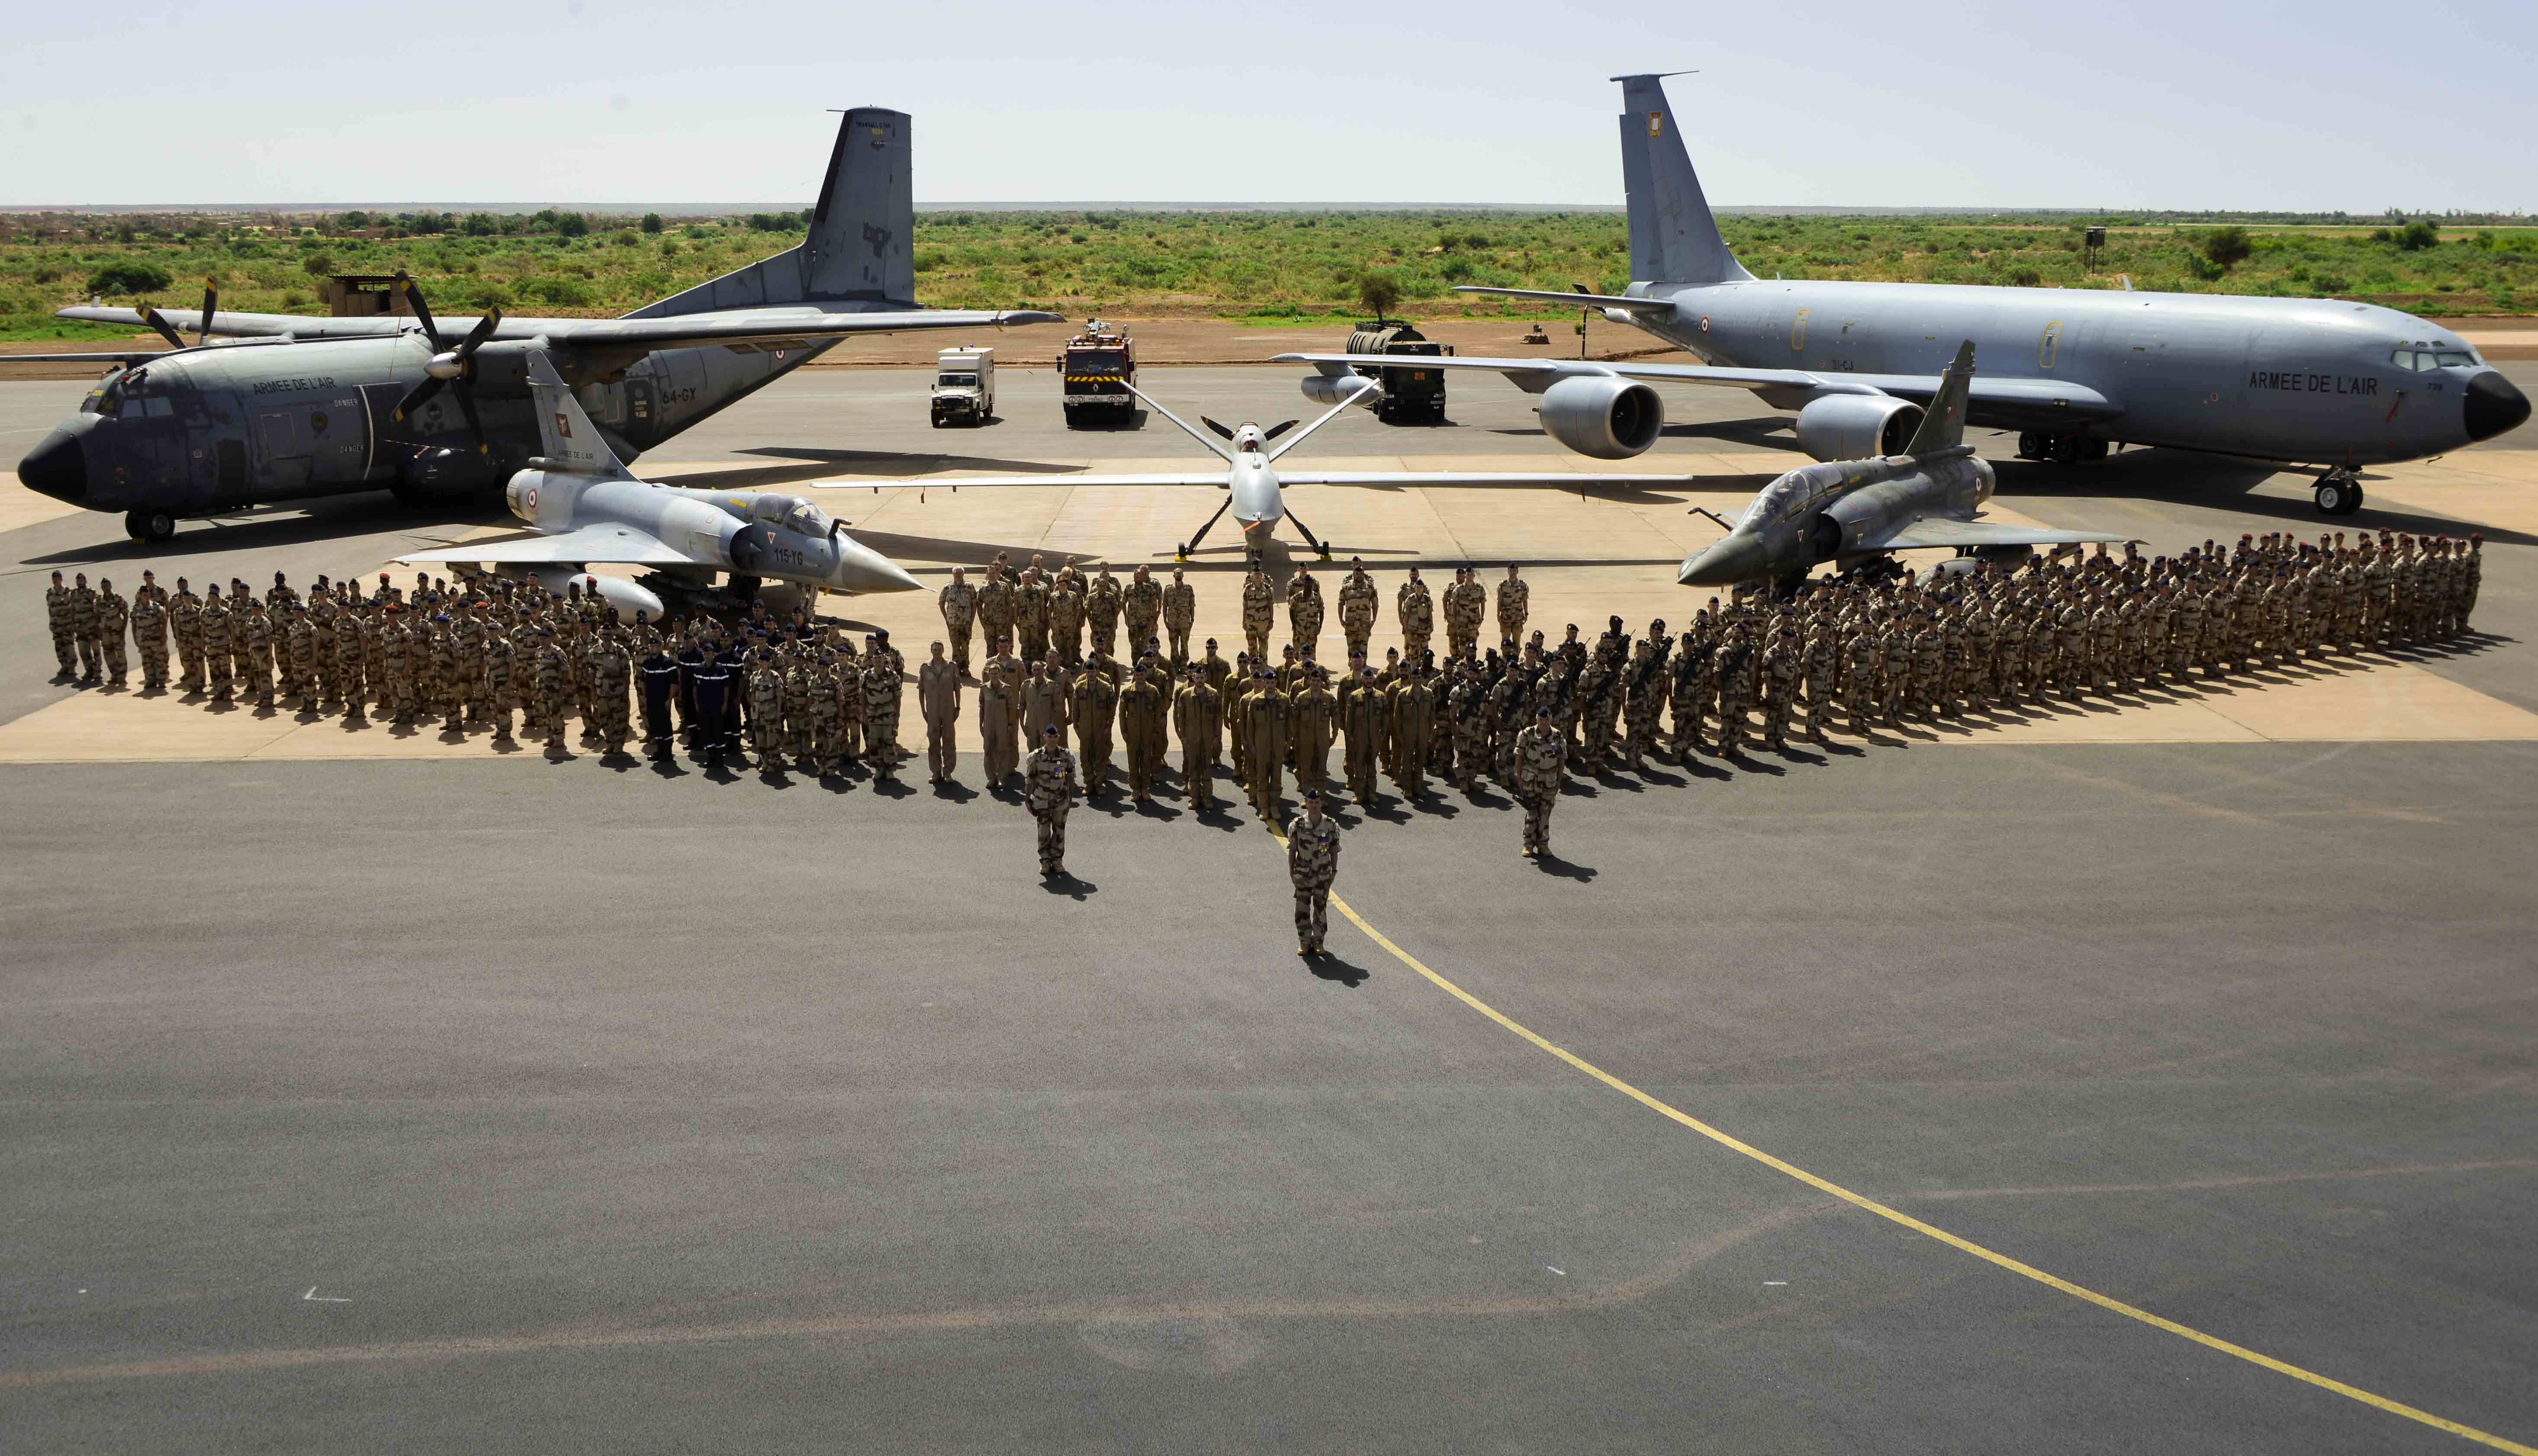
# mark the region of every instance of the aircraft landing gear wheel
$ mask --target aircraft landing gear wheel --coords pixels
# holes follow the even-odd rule
[[[2039,459],[2042,453],[2039,442],[2040,436],[2035,431],[2023,431],[2018,435],[2016,452],[2019,459]]]
[[[762,582],[759,577],[734,574],[729,579],[729,593],[737,601],[745,605],[756,601]]]
[[[2359,482],[2336,473],[2321,479],[2315,488],[2314,496],[2315,506],[2320,513],[2331,516],[2350,515],[2360,508],[2364,494]]]
[[[147,543],[161,543],[172,539],[176,532],[176,522],[168,512],[136,510],[127,513],[125,523],[128,536],[137,541]]]

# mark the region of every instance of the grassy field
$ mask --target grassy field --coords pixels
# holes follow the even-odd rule
[[[1539,312],[1449,294],[1457,283],[1616,292],[1629,282],[1625,220],[1617,213],[947,213],[920,214],[914,252],[921,299],[942,306],[1047,305],[1069,312],[1271,318],[1354,314],[1368,274],[1389,281],[1414,316]],[[547,213],[526,217],[238,217],[26,215],[0,219],[0,339],[94,338],[121,332],[55,321],[52,309],[102,295],[192,307],[206,275],[220,280],[224,309],[313,311],[325,273],[411,271],[444,312],[484,306],[559,315],[614,315],[800,240],[800,215],[674,221]],[[2436,314],[2538,313],[2538,227],[2267,220],[2236,224],[2106,218],[2109,241],[2095,271],[2084,270],[2081,219],[1803,216],[1729,216],[1721,226],[1757,276],[2111,288],[2124,273],[2141,289],[2344,298]]]

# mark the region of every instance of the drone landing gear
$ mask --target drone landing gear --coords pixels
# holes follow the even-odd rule
[[[1322,561],[1330,561],[1332,554],[1327,544],[1314,536],[1307,526],[1290,510],[1286,514],[1286,518],[1295,525],[1298,531],[1314,550]]]
[[[2320,513],[2332,516],[2350,515],[2363,504],[2364,493],[2356,472],[2348,467],[2337,467],[2320,474],[2314,489],[2314,503]]]
[[[1199,543],[1231,505],[1230,494],[1188,542],[1181,544],[1175,552],[1175,561],[1187,562]]]

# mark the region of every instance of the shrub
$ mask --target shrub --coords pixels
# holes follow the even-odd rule
[[[2438,230],[2430,221],[2418,220],[2407,224],[2396,232],[2393,240],[2401,250],[2412,251],[2433,247],[2439,242]]]
[[[2224,271],[2246,259],[2254,249],[2244,227],[2229,226],[2215,229],[2205,234],[2201,242],[2201,250],[2205,258]]]
[[[659,234],[664,231],[665,225],[664,219],[657,213],[645,213],[641,219],[640,228],[643,232],[649,234]]]
[[[89,278],[85,291],[92,295],[140,294],[162,291],[170,287],[172,279],[167,270],[157,265],[136,259],[125,259],[108,263]]]
[[[570,238],[583,236],[589,232],[589,225],[586,216],[578,212],[562,212],[556,216],[555,230],[560,236]]]
[[[1385,315],[1401,298],[1403,291],[1400,279],[1389,270],[1369,269],[1358,272],[1356,279],[1358,300],[1362,307],[1378,317]]]

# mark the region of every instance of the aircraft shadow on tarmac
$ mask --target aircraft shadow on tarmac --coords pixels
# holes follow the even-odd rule
[[[516,523],[498,495],[466,496],[409,505],[383,493],[331,497],[190,521],[171,541],[144,544],[123,537],[24,559],[21,564],[41,565],[136,561],[155,565],[201,554],[280,548],[344,537]]]
[[[978,456],[956,452],[900,452],[809,447],[764,446],[734,452],[799,464],[733,467],[734,472],[778,471],[788,480],[843,475],[903,476],[914,472],[959,471],[972,473],[1062,474],[1085,469],[1074,461],[1046,461]],[[675,479],[675,485],[717,476],[722,472],[708,471]],[[716,480],[716,485],[739,490],[739,485]]]
[[[1714,439],[1756,448],[1796,451],[1793,421],[1787,417],[1768,416],[1730,421],[1704,421],[1668,424],[1660,429],[1661,439]],[[1495,427],[1490,432],[1506,436],[1544,437],[1548,432],[1539,426]]]

